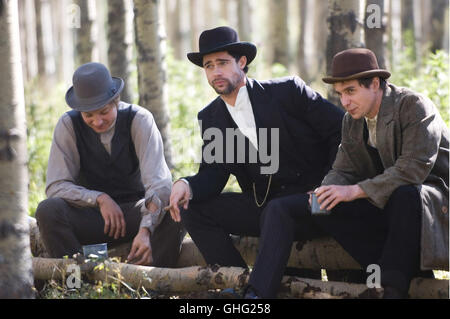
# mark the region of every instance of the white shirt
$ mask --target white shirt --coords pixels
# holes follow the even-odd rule
[[[252,107],[248,93],[247,87],[245,85],[240,88],[236,99],[235,106],[232,106],[225,102],[227,108],[231,116],[237,125],[240,130],[250,141],[257,150],[258,150],[257,134],[256,129],[256,125],[253,111]],[[190,199],[194,198],[193,197],[193,193],[188,181],[185,179],[179,179],[188,185],[190,189]]]
[[[240,88],[236,100],[234,107],[226,103],[225,103],[228,110],[231,116],[237,125],[240,130],[250,141],[258,151],[258,146],[256,126],[255,121],[254,115],[252,107],[246,86],[245,85]]]
[[[378,115],[374,117],[376,118],[370,119],[366,117],[365,118],[368,127],[369,135],[368,144],[373,147],[376,148],[376,136],[377,118]]]

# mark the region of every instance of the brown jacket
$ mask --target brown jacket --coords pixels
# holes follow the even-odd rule
[[[384,169],[383,174],[377,174],[376,168],[365,146],[364,131],[364,119],[354,120],[348,113],[344,116],[342,131],[342,140],[332,169],[323,180],[322,185],[347,185],[358,184],[368,196],[371,203],[382,209],[395,189],[403,185],[416,185],[420,192],[422,201],[421,264],[422,270],[433,269],[449,270],[449,218],[448,214],[449,192],[449,130],[443,121],[437,109],[429,99],[404,88],[399,88],[389,84],[385,90],[378,116],[376,129],[377,147]]]

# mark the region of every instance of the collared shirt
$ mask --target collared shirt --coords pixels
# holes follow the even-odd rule
[[[254,115],[250,99],[248,93],[247,87],[245,85],[240,88],[236,100],[234,107],[226,103],[225,103],[230,114],[233,119],[242,133],[247,137],[256,149],[258,149],[257,133]]]
[[[366,121],[369,133],[368,144],[373,147],[376,148],[376,135],[377,119],[378,115],[374,118],[372,119],[365,117],[365,121]]]
[[[258,150],[258,146],[256,126],[253,110],[250,99],[248,93],[247,87],[245,85],[240,88],[236,99],[235,106],[232,106],[225,102],[227,108],[231,116],[237,125],[239,129],[249,140],[252,143],[256,150]],[[186,179],[179,179],[188,185],[190,189],[190,199],[194,198],[193,197],[193,192],[191,187]]]
[[[146,227],[153,233],[156,227],[161,221],[165,213],[162,208],[168,203],[172,182],[172,176],[164,158],[162,138],[151,113],[143,108],[139,108],[131,124],[131,135],[139,161],[142,181],[145,189],[145,203],[153,202],[158,208],[157,212],[151,213],[146,209],[146,205],[142,205],[141,211],[143,215],[140,227]],[[76,143],[76,138],[71,118],[66,112],[61,117],[56,125],[51,147],[47,170],[46,193],[48,197],[60,197],[79,206],[97,207],[97,198],[102,192],[91,190],[76,184],[80,169],[80,159]],[[115,130],[115,122],[109,130],[99,134],[100,139],[107,152],[111,154],[111,143]],[[120,102],[119,109],[128,107],[128,103]]]

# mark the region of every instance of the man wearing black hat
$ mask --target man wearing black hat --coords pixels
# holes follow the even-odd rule
[[[319,227],[333,236],[364,268],[370,265],[378,265],[381,272],[381,285],[384,289],[384,298],[406,298],[411,280],[420,270],[449,269],[448,215],[449,181],[449,131],[435,106],[429,99],[406,88],[400,88],[386,82],[390,75],[388,71],[379,68],[375,55],[369,49],[349,49],[335,55],[332,65],[332,75],[322,80],[332,85],[347,112],[343,121],[342,140],[332,170],[326,175],[321,186],[314,191],[322,208],[331,211],[330,215],[317,220]]]
[[[120,101],[120,93],[124,86],[124,81],[120,78],[112,77],[106,67],[99,63],[88,63],[79,67],[75,72],[73,78],[73,86],[66,92],[66,102],[73,110],[63,114],[56,125],[48,163],[46,193],[49,198],[40,203],[36,211],[36,217],[44,244],[51,257],[60,257],[82,252],[82,245],[107,242],[112,246],[133,240],[132,247],[128,257],[129,261],[136,264],[172,267],[176,264],[184,231],[162,209],[168,202],[171,186],[171,174],[164,159],[162,140],[158,129],[150,112],[142,107],[125,103]]]
[[[198,113],[204,145],[199,172],[194,176],[184,178],[174,183],[170,199],[170,212],[173,219],[183,223],[208,264],[248,267],[231,240],[229,234],[260,237],[258,257],[253,269],[245,296],[271,298],[275,297],[290,254],[292,243],[315,231],[309,222],[298,224],[295,216],[290,216],[280,203],[291,198],[291,194],[301,194],[305,208],[304,213],[309,216],[307,192],[318,186],[334,160],[340,140],[341,124],[343,112],[310,88],[298,77],[281,78],[262,82],[246,77],[248,66],[256,56],[256,47],[251,43],[239,41],[237,33],[229,27],[220,27],[202,32],[199,41],[200,52],[188,53],[188,60],[204,69],[209,83],[220,96]],[[243,193],[222,193],[231,173],[235,175]],[[283,211],[289,220],[287,224],[274,222]],[[178,205],[182,206],[181,215]]]

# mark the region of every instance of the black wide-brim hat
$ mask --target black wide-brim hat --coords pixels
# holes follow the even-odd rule
[[[247,57],[247,66],[253,61],[256,56],[257,50],[256,46],[252,43],[248,42],[241,42],[237,33],[235,30],[229,27],[223,26],[224,27],[219,27],[202,32],[199,38],[199,52],[188,53],[187,56],[190,61],[198,66],[203,67],[203,57],[208,54],[223,51],[230,51],[241,54]]]
[[[342,82],[357,79],[379,77],[386,79],[392,75],[386,70],[380,69],[375,55],[371,50],[364,48],[354,48],[339,52],[333,57],[332,66],[332,75],[325,77],[322,79],[325,83],[332,84],[338,82]]]
[[[66,92],[65,99],[67,103],[71,108],[81,112],[87,112],[94,111],[101,108],[115,99],[120,94],[124,87],[124,81],[120,78],[111,76],[109,70],[102,64],[94,62],[90,62],[82,65],[74,72],[73,79],[73,86]]]

